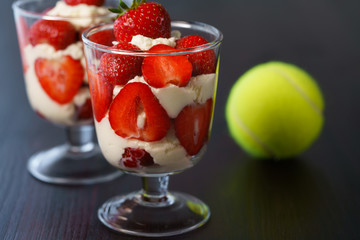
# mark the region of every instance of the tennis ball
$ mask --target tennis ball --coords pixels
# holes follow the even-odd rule
[[[281,159],[293,157],[303,152],[311,145],[321,132],[324,120],[323,116],[324,102],[321,91],[313,78],[305,71],[294,65],[282,62],[267,62],[256,66],[249,70],[241,76],[231,89],[226,105],[225,112],[229,130],[235,141],[249,154],[254,157],[261,158],[268,158]]]

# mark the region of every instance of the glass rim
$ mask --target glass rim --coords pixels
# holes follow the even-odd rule
[[[29,3],[34,2],[38,3],[42,1],[36,0],[15,0],[17,1],[13,2],[12,7],[14,11],[19,13],[22,16],[39,19],[50,20],[77,20],[92,19],[96,18],[103,19],[109,18],[116,17],[116,14],[109,12],[109,14],[103,15],[94,16],[74,17],[69,16],[65,17],[59,16],[55,16],[47,15],[43,13],[39,13],[27,10],[23,8],[23,5]]]
[[[89,28],[85,30],[82,34],[82,39],[85,47],[89,47],[103,52],[124,55],[143,56],[141,57],[150,56],[178,55],[194,53],[214,49],[221,44],[223,39],[223,35],[220,30],[212,26],[205,23],[194,21],[183,21],[173,20],[171,22],[171,26],[174,27],[190,28],[192,26],[196,26],[195,29],[207,29],[211,30],[211,33],[215,36],[215,40],[205,44],[189,48],[179,50],[181,51],[162,53],[150,53],[145,51],[139,50],[141,51],[131,50],[115,49],[110,46],[99,44],[94,42],[89,39],[89,35],[104,30],[112,29],[113,23],[104,24],[100,24]]]

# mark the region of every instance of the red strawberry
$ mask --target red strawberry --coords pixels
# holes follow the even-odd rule
[[[155,164],[151,155],[146,151],[142,149],[130,148],[125,148],[125,150],[122,156],[121,160],[124,166],[128,168],[138,168],[141,166],[147,167],[150,166],[155,165]]]
[[[94,115],[96,120],[99,122],[103,119],[110,105],[112,100],[113,90],[113,86],[105,80],[103,76],[100,74],[93,71],[94,70],[90,68],[89,67],[87,71],[90,85],[89,84],[92,99],[92,103]]]
[[[56,50],[64,49],[72,43],[76,42],[77,38],[77,33],[73,25],[67,21],[57,20],[40,20],[35,22],[30,29],[30,43],[34,46],[38,44],[45,43],[52,45]]]
[[[112,127],[116,134],[124,138],[136,139],[149,142],[152,141],[156,141],[162,139],[167,133],[170,126],[170,120],[166,112],[152,92],[146,84],[138,82],[125,84],[125,86],[114,99],[110,107],[109,114],[109,120]],[[143,124],[139,125],[138,121],[139,115],[146,115]]]
[[[106,53],[101,56],[100,63],[100,69],[101,73],[105,78],[109,82],[114,85],[123,85],[127,83],[131,79],[138,75],[141,75],[141,68],[143,57],[139,57],[126,55],[114,54],[110,53]],[[122,42],[112,47],[115,49],[131,50],[136,51],[140,51],[140,49],[133,45],[129,43]]]
[[[112,29],[108,29],[106,30],[100,31],[93,34],[89,36],[89,40],[96,43],[108,46],[113,46],[112,42],[115,41],[116,41],[116,39],[115,37]]]
[[[193,71],[192,75],[194,76],[202,74],[214,73],[216,69],[216,56],[214,50],[206,50],[208,51],[203,51],[195,53],[189,54],[187,56],[190,62],[192,63],[193,67]],[[190,35],[182,38],[178,39],[176,43],[177,43],[176,48],[179,49],[183,49],[190,48],[206,44],[208,43],[205,39],[200,36],[196,35]]]
[[[212,99],[208,99],[206,103],[202,104],[195,104],[184,107],[175,120],[175,126],[176,134],[181,144],[186,150],[189,155],[194,155],[198,153],[207,139],[211,119],[212,111]]]
[[[169,84],[173,84],[181,87],[186,86],[191,77],[192,69],[192,65],[189,61],[186,56],[180,55],[175,55],[171,56],[159,56],[145,57],[143,64],[142,69],[143,76],[147,83],[152,86],[158,88],[164,87]],[[175,49],[166,45],[160,44],[152,47],[149,51],[151,53],[161,53],[172,52],[176,51]]]
[[[77,106],[76,111],[76,120],[88,120],[92,119],[92,114],[93,116],[91,101],[89,97],[82,106]]]
[[[64,0],[66,4],[74,6],[73,5],[83,4],[92,5],[101,6],[103,5],[105,0]]]
[[[52,99],[60,104],[64,104],[70,102],[76,94],[81,86],[83,81],[84,75],[84,69],[79,60],[75,60],[69,56],[65,56],[60,59],[52,59],[38,58],[35,62],[35,71],[41,85],[44,90]]]
[[[116,38],[120,41],[130,42],[133,36],[137,35],[141,35],[152,38],[160,38],[158,37],[169,38],[170,34],[171,22],[170,17],[166,10],[161,4],[153,2],[146,3],[145,1],[134,0],[130,8],[124,3],[125,2],[120,1],[120,5],[118,9],[111,9],[109,10],[115,13],[119,13],[119,17],[115,20],[114,25],[114,31]]]

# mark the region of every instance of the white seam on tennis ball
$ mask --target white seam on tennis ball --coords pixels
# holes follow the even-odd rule
[[[238,126],[244,130],[261,148],[271,156],[276,157],[276,155],[267,144],[264,143],[251,129],[247,127],[245,123],[239,118],[237,114],[235,116],[235,120]]]
[[[315,112],[321,116],[322,115],[322,111],[321,110],[311,99],[303,90],[290,76],[280,69],[279,68],[275,68],[274,71],[284,77],[295,89],[305,100],[314,110]]]

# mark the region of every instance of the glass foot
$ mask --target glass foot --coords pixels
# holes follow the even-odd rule
[[[98,146],[94,144],[82,147],[81,151],[78,149],[74,149],[68,145],[62,145],[35,154],[28,160],[28,171],[37,179],[47,183],[73,185],[84,185],[110,181],[121,175],[121,171],[111,166],[103,157]]]
[[[190,195],[176,192],[171,194],[167,194],[164,201],[156,202],[152,203],[147,200],[144,201],[143,191],[126,195],[114,197],[105,202],[98,211],[98,216],[102,223],[113,230],[127,234],[138,236],[159,237],[171,236],[181,234],[195,229],[206,223],[210,216],[210,211],[207,205],[200,200]]]

